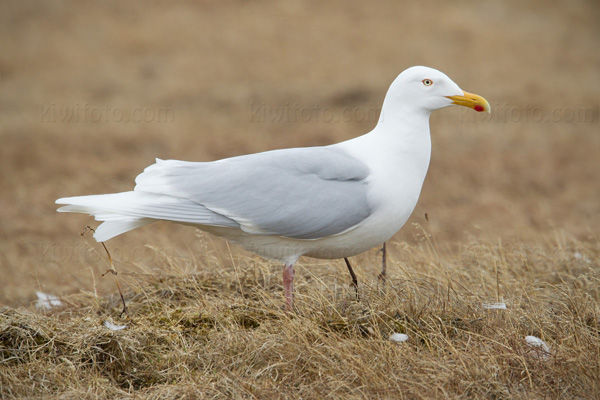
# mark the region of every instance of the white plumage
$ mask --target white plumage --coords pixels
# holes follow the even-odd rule
[[[454,104],[471,107],[478,111],[489,110],[489,104],[482,97],[464,92],[442,72],[426,67],[412,67],[401,73],[391,86],[386,96],[379,123],[371,132],[351,140],[329,146],[279,150],[230,158],[213,162],[188,162],[172,160],[158,160],[136,178],[136,187],[130,192],[57,199],[56,203],[66,205],[58,211],[88,213],[103,222],[95,233],[96,240],[103,241],[158,220],[163,220],[194,225],[211,233],[223,236],[262,256],[285,262],[284,281],[288,303],[292,300],[293,263],[302,255],[320,258],[341,258],[361,253],[386,241],[404,225],[416,205],[428,168],[431,150],[429,118],[432,111]]]

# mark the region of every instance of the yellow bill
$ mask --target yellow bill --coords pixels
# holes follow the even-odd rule
[[[491,112],[491,108],[487,100],[481,96],[463,91],[463,95],[451,96],[445,96],[450,99],[453,100],[453,104],[468,107],[473,109],[478,112],[486,111],[489,113]]]

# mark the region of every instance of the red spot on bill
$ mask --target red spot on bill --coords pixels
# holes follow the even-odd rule
[[[480,105],[475,105],[474,110],[478,112],[480,112],[484,111],[484,107]]]

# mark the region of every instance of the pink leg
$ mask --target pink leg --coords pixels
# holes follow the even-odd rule
[[[293,290],[294,268],[294,264],[285,264],[283,272],[283,283],[286,302],[286,310],[291,311],[293,305],[294,295]]]

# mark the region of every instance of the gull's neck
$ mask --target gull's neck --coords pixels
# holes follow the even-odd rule
[[[429,120],[431,112],[419,108],[407,106],[402,107],[395,110],[384,103],[380,117],[377,125],[371,133],[375,133],[379,136],[390,136],[404,141],[420,137],[429,135]]]
[[[382,111],[377,125],[372,131],[364,135],[346,142],[353,147],[357,146],[357,151],[363,146],[377,148],[381,151],[395,153],[407,153],[422,156],[426,153],[428,159],[430,154],[431,146],[429,124],[430,111],[408,105],[398,106],[386,101],[382,107]]]
[[[384,103],[381,117],[377,125],[371,132],[356,138],[339,144],[344,149],[373,168],[393,171],[403,174],[409,174],[422,184],[428,169],[431,153],[431,141],[429,127],[430,111],[398,108],[393,112],[389,111],[389,107]]]

